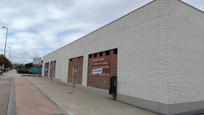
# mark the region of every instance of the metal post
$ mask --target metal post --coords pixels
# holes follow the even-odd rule
[[[75,66],[74,65],[73,70],[72,83],[73,88],[75,88],[75,80],[77,72],[77,70]]]
[[[8,27],[2,27],[2,28],[6,29],[6,37],[4,50],[4,55],[6,58],[6,49],[7,43],[8,31]]]
[[[11,62],[11,47],[8,47],[9,51],[9,56],[8,57]]]

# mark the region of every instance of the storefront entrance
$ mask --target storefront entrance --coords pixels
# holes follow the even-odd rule
[[[56,66],[56,61],[52,61],[50,65],[50,78],[53,79],[55,78]]]
[[[82,79],[83,65],[83,56],[79,57],[77,57],[75,58],[69,59],[69,63],[68,74],[68,82],[73,82],[77,84],[82,84]]]

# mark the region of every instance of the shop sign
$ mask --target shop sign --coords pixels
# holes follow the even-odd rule
[[[92,68],[92,73],[93,75],[102,74],[103,72],[103,68],[94,68],[93,70]]]
[[[103,58],[97,58],[92,60],[92,75],[97,76],[101,76],[105,77],[106,76],[110,76],[110,63],[111,62],[107,61],[111,59],[107,58],[101,57]]]

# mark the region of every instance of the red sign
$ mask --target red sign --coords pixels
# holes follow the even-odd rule
[[[93,59],[92,62],[92,75],[103,76],[110,76],[110,63],[109,63],[107,58],[102,57],[102,58]]]

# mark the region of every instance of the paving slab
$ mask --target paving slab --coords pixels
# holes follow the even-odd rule
[[[27,81],[26,80],[24,77],[20,76],[17,75],[15,82],[16,86],[16,103],[17,115],[60,115],[61,113],[55,105],[46,97],[42,94]]]
[[[133,106],[116,101],[114,101],[108,98],[101,96],[96,95],[88,92],[77,89],[70,86],[63,83],[57,82],[42,78],[35,77],[25,77],[25,79],[26,79],[52,100],[59,106],[67,113],[71,115],[155,115],[155,113],[154,113],[137,108]]]

